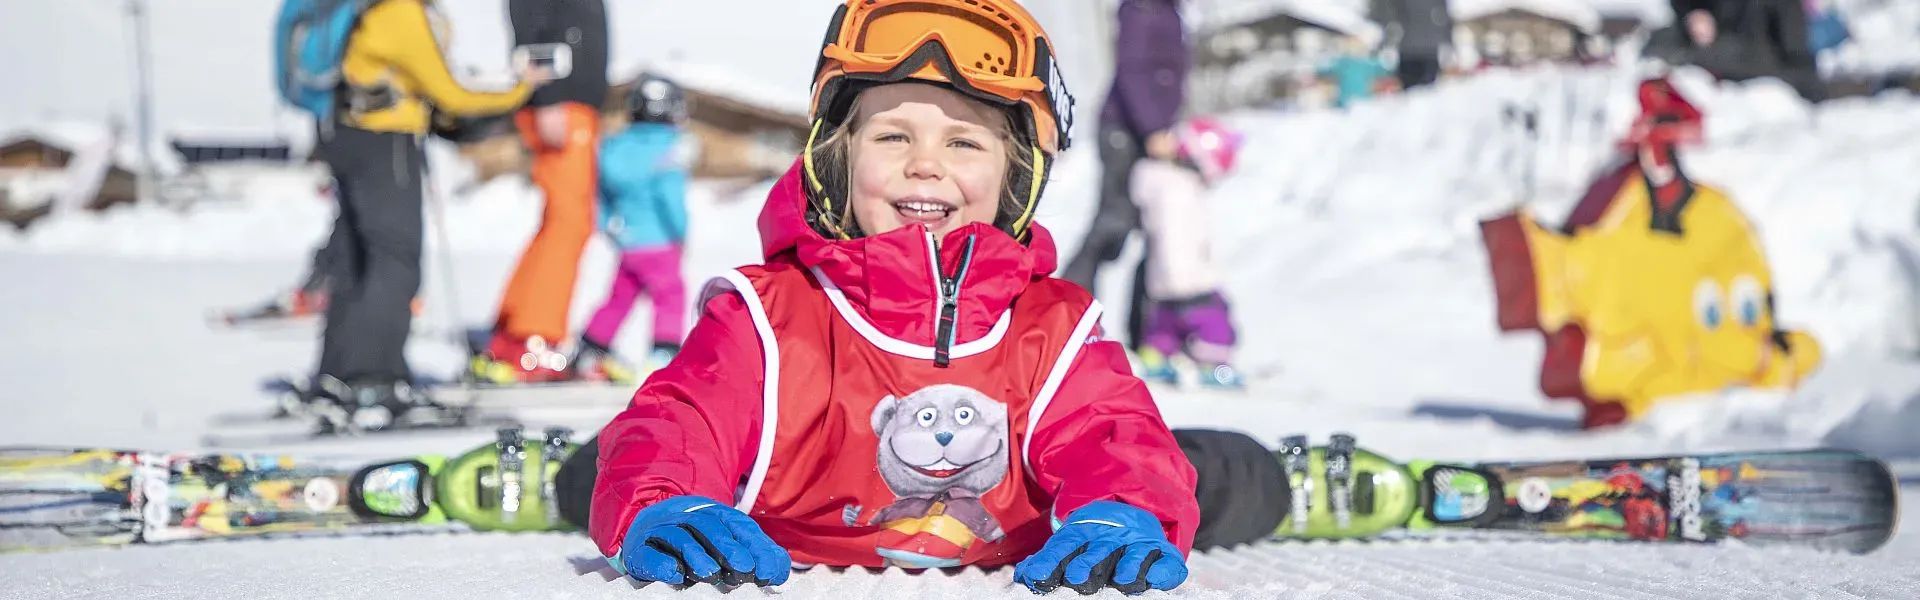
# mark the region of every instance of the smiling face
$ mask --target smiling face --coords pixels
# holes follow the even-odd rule
[[[875,235],[916,223],[923,224],[939,236],[971,222],[993,222],[1001,203],[1009,166],[1006,115],[1000,110],[940,86],[918,83],[900,83],[875,87],[861,94],[847,151],[851,169],[849,191],[854,219],[862,231]]]

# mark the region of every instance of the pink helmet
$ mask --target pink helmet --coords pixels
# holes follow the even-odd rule
[[[1177,126],[1174,133],[1178,143],[1180,157],[1194,164],[1208,181],[1212,181],[1223,177],[1234,168],[1238,152],[1244,141],[1244,135],[1209,117],[1202,116],[1188,119]]]

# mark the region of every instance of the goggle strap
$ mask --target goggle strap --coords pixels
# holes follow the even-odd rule
[[[824,70],[828,60],[824,52],[827,47],[836,44],[847,17],[848,5],[842,4],[836,9],[820,47],[822,51],[816,59],[816,67],[814,72],[816,77]]]

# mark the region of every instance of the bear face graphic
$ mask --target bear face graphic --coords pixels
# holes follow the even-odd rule
[[[899,497],[930,497],[943,491],[962,490],[978,496],[1000,483],[1008,473],[1007,447],[1008,435],[1005,405],[965,386],[944,384],[927,387],[902,398],[887,396],[875,407],[871,421],[879,440],[878,466],[888,487]]]
[[[978,391],[963,386],[944,384],[927,387],[902,398],[887,395],[875,408],[871,420],[879,440],[877,467],[896,500],[870,517],[867,524],[881,526],[876,551],[894,564],[918,568],[957,566],[966,550],[978,539],[997,543],[1005,534],[999,521],[987,508],[980,497],[1005,480],[1010,468],[1006,406]],[[843,515],[848,525],[856,525],[859,506],[848,506]]]

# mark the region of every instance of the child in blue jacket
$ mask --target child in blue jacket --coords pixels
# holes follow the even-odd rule
[[[652,348],[643,367],[658,368],[677,354],[686,329],[685,318],[686,294],[681,272],[682,248],[688,231],[685,198],[688,176],[687,160],[680,151],[686,112],[685,93],[672,81],[652,75],[642,75],[627,99],[632,125],[602,142],[600,153],[600,225],[622,254],[608,298],[592,317],[582,336],[580,372],[587,378],[626,383],[638,381],[639,373],[614,358],[609,348],[639,295],[644,294],[652,301]]]

